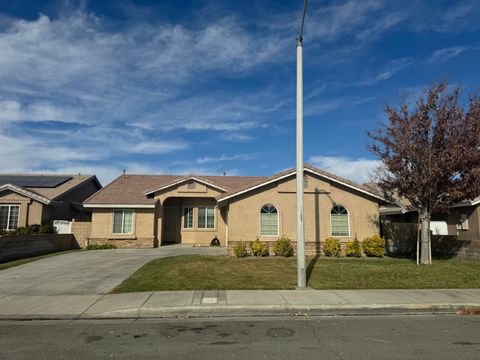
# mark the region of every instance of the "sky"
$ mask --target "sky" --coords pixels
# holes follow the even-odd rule
[[[295,166],[295,109],[296,43],[303,0],[263,0],[77,1],[17,0],[0,2],[0,172],[93,173],[105,185],[123,172],[149,174],[270,175]],[[367,130],[374,130],[385,122],[384,105],[397,105],[403,99],[412,103],[433,82],[447,77],[452,84],[462,86],[466,94],[477,91],[480,83],[480,0],[441,1],[351,0],[340,1],[310,0],[305,25],[304,46],[304,157],[306,162],[358,182],[366,182],[370,171],[380,164],[369,152]]]

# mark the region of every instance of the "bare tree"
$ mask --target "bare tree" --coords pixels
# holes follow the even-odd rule
[[[480,195],[480,96],[471,94],[464,110],[460,99],[461,91],[459,87],[449,90],[447,81],[443,80],[439,83],[431,85],[416,102],[416,106],[412,109],[404,102],[397,107],[384,106],[389,122],[368,135],[373,141],[369,148],[383,162],[384,170],[378,177],[378,184],[387,197],[393,198],[394,194],[407,200],[410,204],[410,209],[418,210],[421,227],[421,264],[431,264],[430,223],[431,214],[448,212],[452,205],[461,201],[475,198]]]

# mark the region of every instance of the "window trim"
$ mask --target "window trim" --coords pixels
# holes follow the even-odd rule
[[[260,207],[260,211],[258,213],[258,218],[259,230],[258,232],[260,237],[276,237],[280,236],[280,211],[278,206],[272,203],[265,203]],[[261,233],[262,229],[261,218],[261,214],[262,209],[266,206],[271,206],[275,208],[277,212],[277,233],[274,235],[266,235]]]
[[[8,207],[7,220],[7,228],[3,230],[10,231],[14,230],[19,227],[20,221],[20,212],[21,206],[20,204],[0,203],[0,206]],[[17,222],[16,226],[14,228],[10,228],[10,224],[11,210],[12,207],[18,207],[18,211]]]
[[[126,208],[120,209],[122,208],[118,208],[113,210],[112,215],[112,219],[111,230],[112,234],[117,235],[131,235],[135,234],[135,219],[136,213],[134,209]],[[124,225],[125,211],[131,211],[132,213],[132,222],[131,231],[129,232],[123,232]],[[116,232],[114,231],[115,219],[115,212],[117,212],[118,211],[122,211],[122,224],[121,229],[122,227],[122,232]]]
[[[209,231],[216,230],[216,216],[217,218],[216,211],[217,207],[214,205],[204,205],[202,206],[197,206],[197,220],[195,228],[196,230],[205,231]],[[204,208],[206,209],[205,214],[205,227],[200,227],[199,224],[199,210],[200,208]],[[208,213],[207,208],[213,208],[213,212],[214,218],[213,223],[213,227],[207,227],[208,221]]]
[[[347,238],[351,237],[350,220],[350,213],[347,207],[341,204],[335,204],[331,207],[330,212],[330,235],[333,237],[343,238]],[[335,235],[333,234],[332,219],[332,211],[334,207],[341,207],[345,209],[347,213],[348,231],[348,235]]]
[[[195,229],[195,206],[183,206],[182,209],[182,230],[190,231]],[[185,227],[185,209],[187,209],[187,208],[192,210],[192,226],[190,227]]]

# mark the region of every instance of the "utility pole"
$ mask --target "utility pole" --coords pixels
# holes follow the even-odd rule
[[[306,288],[305,246],[304,241],[304,174],[303,151],[303,61],[302,57],[303,45],[303,34],[304,22],[308,0],[304,0],[304,7],[301,24],[301,30],[296,42],[297,56],[296,91],[297,91],[296,106],[296,192],[297,214],[297,254],[298,288],[302,289]]]

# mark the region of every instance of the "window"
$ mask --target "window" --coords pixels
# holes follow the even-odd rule
[[[187,185],[187,189],[192,190],[194,190],[196,187],[196,183],[193,181],[189,182]]]
[[[193,227],[193,207],[185,207],[183,211],[183,228],[190,229],[194,228]]]
[[[268,204],[263,206],[260,212],[260,235],[269,236],[278,236],[278,213],[277,208],[272,205]]]
[[[199,207],[198,210],[198,218],[197,227],[205,229],[205,228],[209,229],[213,229],[215,226],[214,227],[215,221],[215,214],[214,207]]]
[[[334,236],[346,236],[346,237],[350,236],[349,225],[349,218],[347,209],[342,206],[338,205],[332,208],[331,213],[331,235]]]
[[[133,210],[126,209],[122,210],[114,210],[113,229],[113,234],[129,234],[133,232]]]
[[[8,230],[12,230],[18,228],[19,217],[19,213],[20,205],[0,205],[0,229]]]
[[[307,190],[308,188],[308,176],[306,175],[304,175],[303,180],[303,186],[304,190]]]

